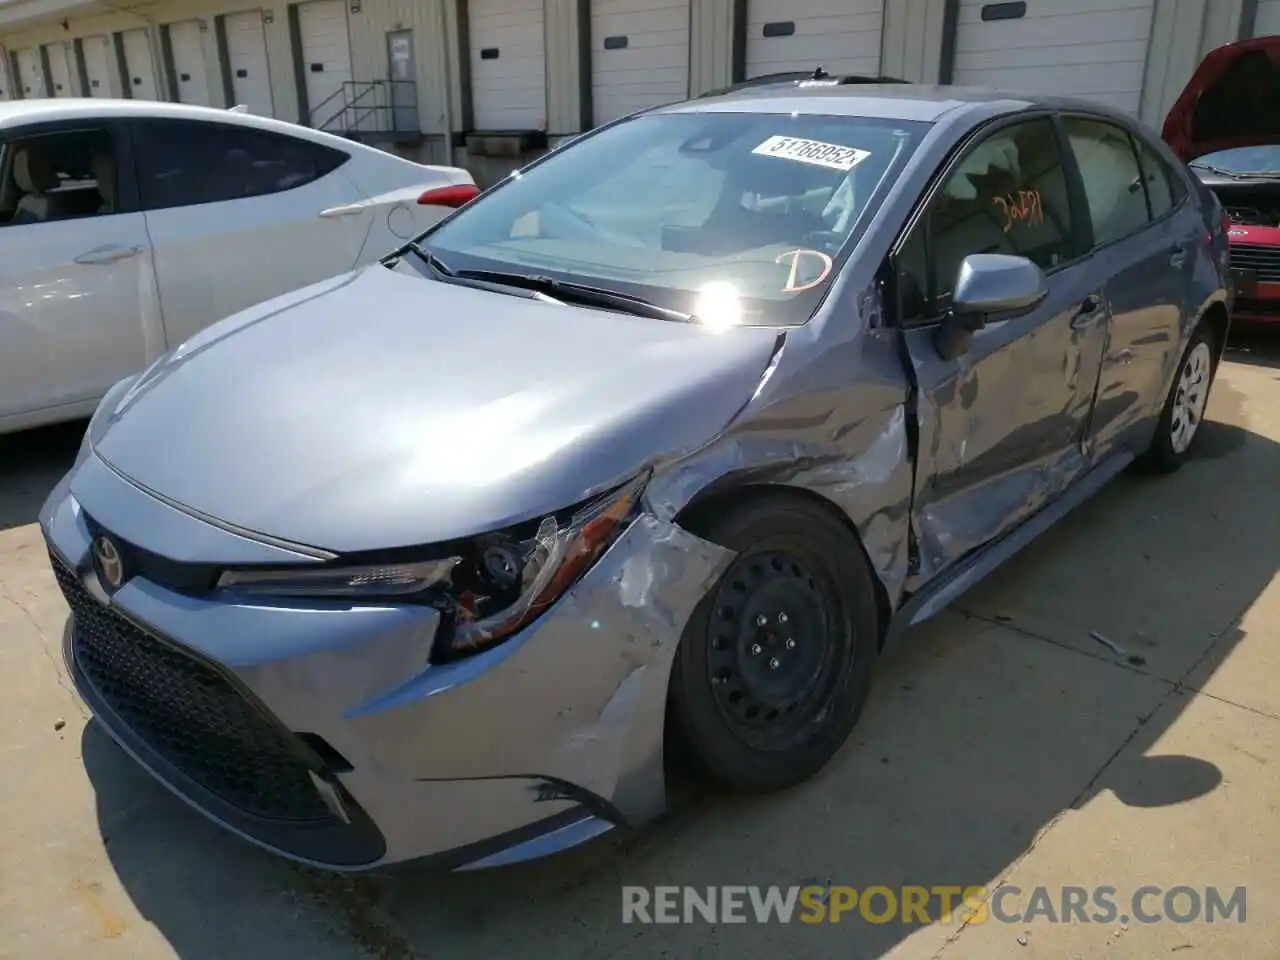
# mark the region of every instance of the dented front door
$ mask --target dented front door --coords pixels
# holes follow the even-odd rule
[[[899,270],[917,276],[905,284],[918,290],[917,308],[904,308],[906,345],[916,377],[919,432],[912,524],[916,543],[915,572],[920,579],[931,577],[1035,514],[1087,469],[1083,445],[1106,334],[1107,307],[1100,276],[1090,260],[1077,258],[1084,244],[1074,225],[1055,124],[1042,117],[1004,125],[973,146],[952,168],[903,250]],[[975,333],[966,352],[954,360],[942,359],[934,344],[935,333],[950,304],[952,286],[965,257],[979,252],[1027,256],[1047,273],[1048,297],[1027,315],[989,324]]]
[[[1104,324],[1096,323],[1081,331],[1072,322],[1088,306],[1092,290],[1087,272],[1076,265],[1053,275],[1048,299],[1032,314],[988,326],[975,334],[967,354],[954,361],[941,360],[933,344],[933,328],[913,329],[906,336],[918,384],[919,446],[913,514],[920,573],[931,576],[1030,517],[1080,475],[1086,466],[1080,443],[1091,403]]]

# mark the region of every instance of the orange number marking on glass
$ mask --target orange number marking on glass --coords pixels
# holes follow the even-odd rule
[[[1037,190],[1020,190],[1007,195],[992,198],[992,202],[999,210],[1003,220],[1002,227],[1004,232],[1008,233],[1015,223],[1025,223],[1029,225],[1041,225],[1044,220],[1041,193]]]

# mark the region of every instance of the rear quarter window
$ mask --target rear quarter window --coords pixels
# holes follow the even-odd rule
[[[144,206],[151,210],[265,196],[295,189],[327,175],[351,159],[348,153],[295,137],[226,124],[173,120],[142,121],[135,125],[135,145]]]

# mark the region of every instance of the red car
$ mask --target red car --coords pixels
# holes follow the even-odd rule
[[[1164,139],[1220,199],[1226,213],[1235,298],[1232,322],[1280,324],[1280,126],[1280,36],[1269,36],[1230,43],[1211,52],[1203,61],[1168,114],[1164,127]]]

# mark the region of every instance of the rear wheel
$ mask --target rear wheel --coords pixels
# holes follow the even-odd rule
[[[705,523],[699,533],[737,553],[737,557],[691,618],[679,644],[671,684],[668,718],[683,753],[710,777],[732,788],[754,791],[778,790],[810,777],[831,759],[856,723],[868,695],[878,647],[878,612],[872,575],[857,540],[822,507],[801,499],[779,496],[757,500]]]
[[[1193,334],[1182,358],[1160,418],[1152,444],[1143,459],[1142,466],[1159,473],[1170,473],[1181,467],[1188,457],[1206,412],[1209,394],[1216,371],[1213,333],[1203,323]]]

